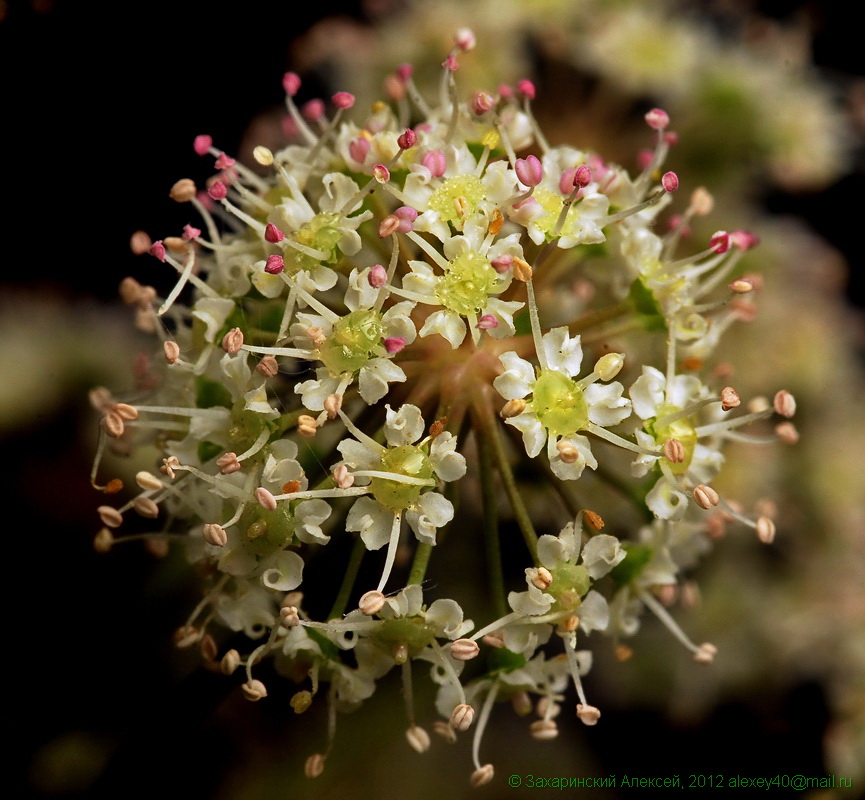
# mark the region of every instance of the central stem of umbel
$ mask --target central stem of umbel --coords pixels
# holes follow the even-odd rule
[[[175,635],[179,647],[199,646],[205,665],[229,675],[242,670],[249,701],[267,697],[260,664],[277,655],[278,670],[300,683],[290,705],[297,714],[320,701],[329,707],[321,745],[306,761],[307,776],[318,777],[338,739],[336,716],[373,696],[377,681],[396,667],[405,687],[407,744],[421,753],[431,746],[428,727],[451,743],[461,732],[473,737],[471,784],[489,783],[495,770],[481,759],[483,730],[502,704],[534,716],[528,731],[538,741],[557,736],[556,717],[573,683],[579,720],[595,726],[602,712],[588,702],[583,679],[591,669],[590,639],[606,639],[620,659],[631,657],[642,611],[653,614],[700,664],[710,664],[716,651],[711,643],[695,644],[668,610],[686,584],[681,571],[727,530],[752,531],[766,544],[775,536],[774,522],[713,489],[727,440],[795,443],[794,398],[786,391],[750,400],[747,414],[714,353],[726,328],[754,317],[750,292],[761,285],[740,263],[757,239],[746,231],[718,232],[684,254],[691,222],[712,212],[712,195],[696,186],[680,214],[667,214],[680,179],[662,167],[676,138],[662,109],[645,114],[649,144],[636,175],[594,153],[547,142],[531,109],[536,87],[527,80],[461,101],[455,74],[475,38],[463,29],[443,62],[438,102],[423,99],[405,63],[387,81],[388,98],[359,115],[349,92],[336,92],[330,119],[321,100],[295,105],[302,81],[292,72],[283,77],[291,141],[278,153],[259,146],[246,167],[200,135],[193,150],[215,166],[205,190],[182,178],[170,191],[191,213],[182,233],[156,241],[137,233],[132,245],[178,273],[168,297],[127,277],[120,288],[140,327],[160,340],[159,355],[138,370],[139,385],[118,399],[103,388],[91,393],[103,423],[91,482],[106,494],[126,493],[126,503],[100,506],[99,552],[136,539],[161,555],[176,541],[210,578],[207,593]],[[464,581],[482,582],[491,602],[469,621],[457,599],[427,596],[424,581],[441,546],[474,553],[470,538],[481,538],[486,563],[464,563]],[[140,452],[134,492],[126,490],[106,454]],[[418,670],[438,685],[435,710],[415,710],[411,689]],[[306,565],[329,557],[334,580],[304,583]],[[503,549],[523,553],[524,577],[503,573]],[[118,530],[132,513],[149,521],[124,535]]]

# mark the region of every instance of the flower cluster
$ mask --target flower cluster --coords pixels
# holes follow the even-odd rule
[[[136,309],[138,326],[161,339],[161,357],[142,370],[139,394],[118,400],[102,388],[91,395],[103,421],[92,483],[109,494],[123,490],[119,480],[97,481],[107,448],[157,447],[159,464],[135,474],[140,491],[123,506],[102,505],[97,550],[142,537],[155,549],[178,540],[211,581],[206,596],[175,635],[178,646],[199,645],[205,664],[228,675],[243,668],[245,697],[259,701],[268,691],[255,670],[266,657],[300,686],[291,703],[298,714],[322,697],[333,715],[371,697],[381,676],[399,667],[407,699],[407,741],[422,753],[432,742],[414,716],[412,670],[426,670],[438,688],[436,733],[452,742],[458,732],[473,731],[474,786],[490,781],[494,768],[479,759],[482,734],[498,700],[510,701],[519,713],[537,712],[529,733],[538,740],[551,739],[569,681],[577,688],[577,717],[593,726],[602,712],[588,702],[582,680],[591,668],[591,650],[578,648],[593,634],[607,636],[624,659],[644,608],[659,618],[700,664],[713,661],[714,645],[693,643],[666,609],[683,575],[730,524],[750,527],[768,544],[776,531],[767,513],[751,514],[712,488],[728,440],[794,442],[794,398],[783,390],[739,413],[740,397],[711,359],[723,331],[754,316],[754,306],[743,298],[759,287],[758,276],[741,274],[740,259],[757,241],[747,231],[717,232],[704,247],[680,255],[691,218],[711,213],[712,196],[698,187],[683,211],[660,222],[680,179],[662,167],[676,139],[661,108],[645,114],[653,144],[636,175],[594,153],[548,144],[531,110],[536,88],[528,80],[460,100],[455,73],[475,37],[463,29],[443,62],[439,102],[431,106],[414,87],[410,65],[400,65],[390,83],[392,103],[377,102],[360,124],[343,119],[355,99],[338,91],[330,119],[321,101],[296,107],[301,78],[291,72],[283,79],[293,141],[279,152],[255,148],[256,169],[244,166],[201,135],[193,143],[197,155],[214,160],[215,174],[202,192],[189,178],[176,182],[170,196],[197,214],[179,235],[152,242],[139,233],[132,244],[178,272],[178,282],[165,298],[129,277],[121,285],[122,298]],[[455,599],[426,597],[423,583],[433,550],[449,525],[451,537],[485,537],[491,605],[478,629]],[[570,490],[588,469],[627,494],[646,524],[603,532],[608,492],[589,509]],[[558,535],[539,534],[514,466],[520,459],[544,476],[557,499]],[[525,590],[507,592],[500,556],[501,516],[511,516],[525,543]],[[303,571],[337,538],[354,544],[333,586],[307,585]],[[478,487],[483,526],[450,525]],[[130,511],[153,520],[159,530],[115,536]],[[321,774],[336,733],[333,723],[325,745],[305,765],[310,778]],[[379,551],[375,580],[363,586],[361,564],[369,551]],[[739,430],[774,416],[783,418],[769,436]],[[225,649],[226,630],[244,633],[250,647]],[[334,598],[330,613],[315,619],[320,596]],[[476,480],[458,498],[456,488],[468,474]]]

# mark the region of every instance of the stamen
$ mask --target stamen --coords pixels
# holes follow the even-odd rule
[[[481,709],[477,724],[475,729],[472,746],[472,758],[476,771],[472,777],[473,785],[483,785],[479,783],[475,783],[475,777],[479,772],[490,773],[483,782],[488,782],[492,776],[492,765],[488,764],[481,768],[479,760],[479,750],[481,741],[495,701],[499,686],[498,681],[493,679]]]
[[[401,527],[401,513],[394,514],[394,520],[388,546],[384,568],[377,589],[379,592],[383,591],[392,570],[395,559]]]

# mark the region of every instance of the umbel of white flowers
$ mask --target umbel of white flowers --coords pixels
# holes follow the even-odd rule
[[[590,152],[548,143],[531,111],[536,88],[529,80],[460,102],[454,73],[475,39],[461,30],[443,64],[438,102],[420,97],[407,64],[388,79],[389,101],[375,104],[361,123],[350,121],[351,94],[335,93],[331,117],[320,100],[295,107],[301,79],[290,72],[283,78],[292,142],[279,152],[255,148],[256,169],[244,166],[199,135],[195,153],[215,159],[216,173],[203,192],[188,178],[177,181],[170,196],[197,214],[179,235],[154,242],[137,233],[132,246],[176,270],[179,279],[167,298],[127,277],[120,294],[136,311],[137,325],[159,339],[159,357],[139,368],[139,386],[119,401],[103,388],[91,393],[103,422],[91,482],[108,495],[124,490],[120,479],[98,482],[105,449],[157,448],[162,465],[136,474],[137,492],[122,506],[102,505],[96,549],[105,553],[117,542],[142,539],[159,554],[173,541],[209,570],[209,590],[176,633],[178,647],[199,646],[205,666],[228,674],[245,670],[244,695],[258,701],[268,692],[253,670],[264,658],[302,684],[291,701],[298,714],[323,697],[330,719],[323,747],[305,763],[310,778],[321,774],[336,734],[336,714],[371,697],[381,676],[400,669],[406,697],[408,744],[422,753],[431,742],[413,707],[413,671],[424,670],[438,687],[434,731],[448,741],[471,729],[475,787],[493,779],[493,766],[479,759],[483,732],[498,700],[535,716],[528,729],[536,740],[551,740],[569,682],[577,689],[576,713],[587,726],[597,723],[601,712],[587,701],[582,679],[592,667],[588,636],[608,636],[619,658],[629,658],[641,611],[648,608],[703,665],[716,655],[712,644],[695,645],[667,611],[688,569],[731,524],[751,527],[768,544],[776,532],[768,514],[751,515],[712,488],[728,440],[796,442],[796,430],[788,420],[756,435],[739,428],[796,411],[786,390],[738,415],[741,399],[711,362],[724,330],[753,318],[758,276],[741,274],[740,259],[757,241],[746,231],[716,232],[704,248],[679,256],[692,219],[711,213],[712,197],[699,187],[682,213],[669,217],[665,234],[654,230],[680,179],[661,167],[675,139],[666,113],[656,108],[645,115],[654,140],[636,176]],[[457,516],[454,487],[469,473],[478,489],[464,490],[460,513],[473,506],[483,525],[454,528],[453,536],[483,536],[491,602],[478,629],[453,598],[425,598],[422,583],[442,530]],[[608,510],[577,504],[568,486],[608,461],[619,450],[630,454],[632,474],[614,476],[647,521],[635,529],[601,533]],[[538,534],[513,464],[531,459],[558,499],[559,535]],[[525,591],[507,591],[501,561],[502,515],[514,519],[525,545]],[[332,586],[304,584],[304,567],[336,538],[354,541],[348,560]],[[357,585],[366,553],[382,550],[380,577],[372,585]],[[130,511],[153,521],[154,531],[114,536]],[[309,616],[301,590],[334,599],[323,620]],[[245,633],[249,651],[223,649],[227,630]]]

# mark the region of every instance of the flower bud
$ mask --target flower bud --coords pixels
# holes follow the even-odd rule
[[[558,736],[558,730],[557,725],[553,719],[548,720],[542,719],[531,723],[529,730],[533,738],[540,741],[546,741],[554,739]]]
[[[450,724],[453,729],[459,731],[466,731],[471,725],[473,721],[475,713],[474,709],[470,704],[462,703],[454,707],[450,717]]]
[[[141,495],[133,500],[133,509],[141,516],[147,518],[154,519],[159,516],[159,510],[158,506],[151,498]]]
[[[733,387],[728,386],[721,390],[721,407],[723,411],[727,411],[740,405],[741,401],[740,397]]]
[[[260,680],[252,679],[243,684],[241,688],[246,699],[252,702],[257,701],[267,696],[267,691],[265,686]]]
[[[221,343],[223,349],[232,356],[238,353],[242,347],[244,342],[244,336],[241,328],[235,327],[228,331],[224,336]]]
[[[594,371],[602,381],[607,381],[611,380],[619,374],[624,364],[625,356],[619,353],[608,353],[600,358],[596,363],[594,367]]]
[[[776,527],[773,521],[768,516],[762,516],[757,519],[756,528],[758,537],[763,544],[771,544],[775,537],[776,531]]]
[[[433,732],[442,738],[450,744],[453,744],[457,739],[454,728],[448,723],[441,720],[436,720],[432,725]]]
[[[325,764],[325,756],[321,754],[312,754],[307,759],[305,763],[304,770],[305,776],[310,779],[318,778],[323,773]]]
[[[427,732],[421,726],[413,725],[406,730],[406,738],[411,747],[418,753],[424,753],[430,748],[430,738]]]
[[[791,418],[795,415],[796,407],[796,402],[794,396],[789,392],[784,389],[776,393],[773,402],[773,409],[780,415],[787,418]]]
[[[644,118],[648,126],[654,130],[658,131],[662,131],[669,125],[670,119],[668,113],[659,108],[654,108],[645,114]]]
[[[218,547],[224,547],[227,542],[227,533],[221,525],[214,523],[209,523],[204,525],[203,530],[203,537],[208,544]]]
[[[230,649],[223,657],[220,662],[220,670],[222,674],[227,676],[233,674],[240,665],[241,659],[237,649]]]
[[[470,784],[473,789],[488,784],[494,776],[494,768],[492,764],[488,763],[477,769],[472,774],[470,780]]]
[[[122,514],[115,508],[111,506],[104,505],[97,507],[97,512],[103,524],[110,528],[119,528],[123,521]]]
[[[278,363],[274,356],[267,355],[260,360],[255,369],[258,374],[265,378],[273,378],[278,374],[279,370]]]
[[[368,616],[372,616],[376,614],[381,610],[385,603],[385,598],[382,592],[376,590],[372,590],[367,592],[360,598],[358,606],[362,613]]]
[[[588,726],[593,726],[597,723],[601,715],[600,711],[596,707],[586,704],[578,703],[576,709],[576,714],[583,723]]]
[[[451,655],[455,660],[462,661],[467,661],[476,657],[479,652],[479,646],[475,641],[467,638],[461,638],[454,641],[451,646]]]
[[[718,505],[719,501],[719,497],[716,491],[709,486],[704,484],[700,484],[693,489],[693,497],[698,506],[706,510]]]
[[[172,187],[169,193],[169,197],[176,202],[181,203],[186,203],[191,201],[197,196],[197,188],[193,180],[185,178],[177,181]]]
[[[698,652],[694,654],[693,660],[699,664],[711,664],[717,652],[717,648],[711,643],[703,643],[698,647]]]

